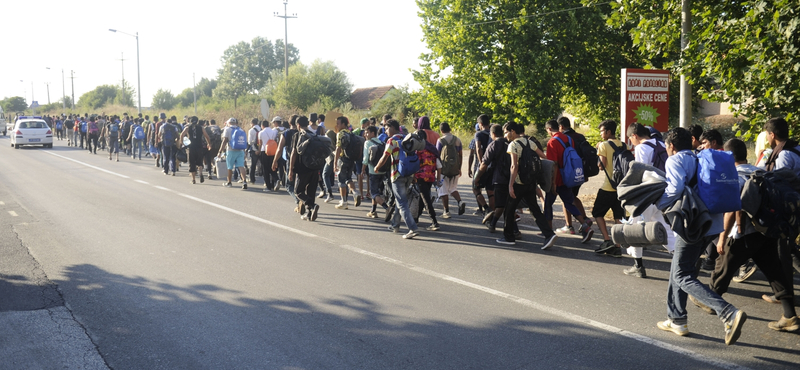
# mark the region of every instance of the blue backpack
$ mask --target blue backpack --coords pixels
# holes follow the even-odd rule
[[[729,152],[707,149],[697,154],[697,172],[695,178],[691,181],[691,185],[696,184],[698,196],[704,202],[710,213],[714,214],[738,211],[742,209],[738,176],[733,155]]]
[[[145,137],[144,131],[142,127],[138,125],[134,127],[133,135],[134,139],[139,140],[143,140]]]
[[[583,161],[574,148],[573,143],[571,138],[568,138],[569,146],[567,146],[559,137],[553,137],[559,141],[564,148],[564,151],[562,161],[559,165],[560,172],[564,186],[572,188],[582,184],[585,180],[583,168]]]
[[[80,132],[85,133],[87,132],[87,123],[82,121],[80,125]]]
[[[411,154],[407,153],[402,147],[402,144],[399,149],[397,170],[401,177],[412,176],[420,170],[420,165],[419,158],[415,151]]]
[[[57,121],[56,124],[56,128],[57,130],[61,130],[63,126],[61,121]]]
[[[245,131],[237,127],[232,127],[231,141],[230,145],[233,150],[244,150],[248,148],[247,135]]]

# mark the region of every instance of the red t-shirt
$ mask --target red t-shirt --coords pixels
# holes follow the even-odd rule
[[[569,137],[561,132],[558,132],[548,141],[547,146],[546,155],[547,159],[555,162],[558,164],[559,168],[563,167],[563,156],[565,148],[559,141],[554,138],[557,137],[563,141],[566,145],[570,145],[569,142]],[[560,171],[556,171],[556,186],[562,186],[563,182],[561,176]]]

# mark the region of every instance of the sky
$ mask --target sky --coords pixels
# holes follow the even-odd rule
[[[284,37],[284,20],[272,14],[284,12],[283,0],[234,0],[207,2],[163,0],[140,0],[131,2],[84,0],[46,0],[37,2],[7,1],[0,8],[5,15],[0,44],[0,97],[25,96],[29,105],[32,95],[39,104],[47,104],[47,81],[51,103],[62,97],[62,68],[66,94],[70,96],[73,82],[76,101],[84,93],[104,84],[119,85],[124,71],[125,82],[136,88],[137,70],[136,38],[108,31],[110,28],[139,36],[142,107],[149,107],[157,89],[169,89],[176,95],[193,84],[193,78],[216,78],[224,50],[234,44],[261,36],[273,41]],[[288,0],[288,13],[298,18],[288,20],[288,41],[299,49],[301,62],[308,64],[317,59],[332,61],[347,74],[354,88],[391,85],[400,86],[407,84],[412,90],[418,88],[409,69],[419,69],[419,56],[426,51],[415,1],[411,0]],[[70,71],[74,71],[74,80],[70,80]]]

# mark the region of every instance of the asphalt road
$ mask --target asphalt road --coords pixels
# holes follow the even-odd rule
[[[721,321],[690,306],[689,338],[657,330],[655,323],[664,319],[669,255],[656,251],[645,251],[649,279],[630,278],[620,272],[633,261],[593,255],[597,243],[582,246],[576,238],[562,237],[551,250],[540,251],[541,241],[533,230],[523,229],[524,239],[514,248],[500,247],[474,216],[458,216],[441,221],[442,231],[423,231],[411,242],[387,231],[383,220],[366,218],[366,206],[335,211],[333,204],[323,204],[317,223],[302,221],[292,210],[294,205],[287,193],[263,193],[259,185],[247,190],[222,188],[220,179],[191,186],[186,165],[177,177],[165,176],[148,161],[123,158],[117,163],[57,141],[53,149],[27,148],[13,150],[5,137],[0,140],[0,217],[2,242],[16,246],[0,269],[0,319],[11,320],[14,313],[62,307],[89,340],[105,366],[117,369],[707,369],[796,369],[800,364],[800,336],[768,330],[766,323],[781,316],[780,306],[763,302],[759,297],[770,290],[760,272],[743,284],[733,284],[727,299],[750,315],[738,344],[725,347]],[[0,331],[1,351],[11,352],[23,343]],[[0,368],[20,368],[0,359]],[[80,338],[63,338],[65,345]]]

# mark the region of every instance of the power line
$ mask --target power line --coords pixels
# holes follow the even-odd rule
[[[607,5],[613,3],[613,1],[609,1],[609,2],[586,5],[565,9],[553,11],[548,12],[516,17],[497,20],[478,22],[466,24],[461,24],[449,27],[441,27],[436,30],[443,30],[452,29],[458,27],[471,27],[481,25],[505,22],[521,19],[533,18],[566,12],[570,11],[583,9],[598,6]]]

